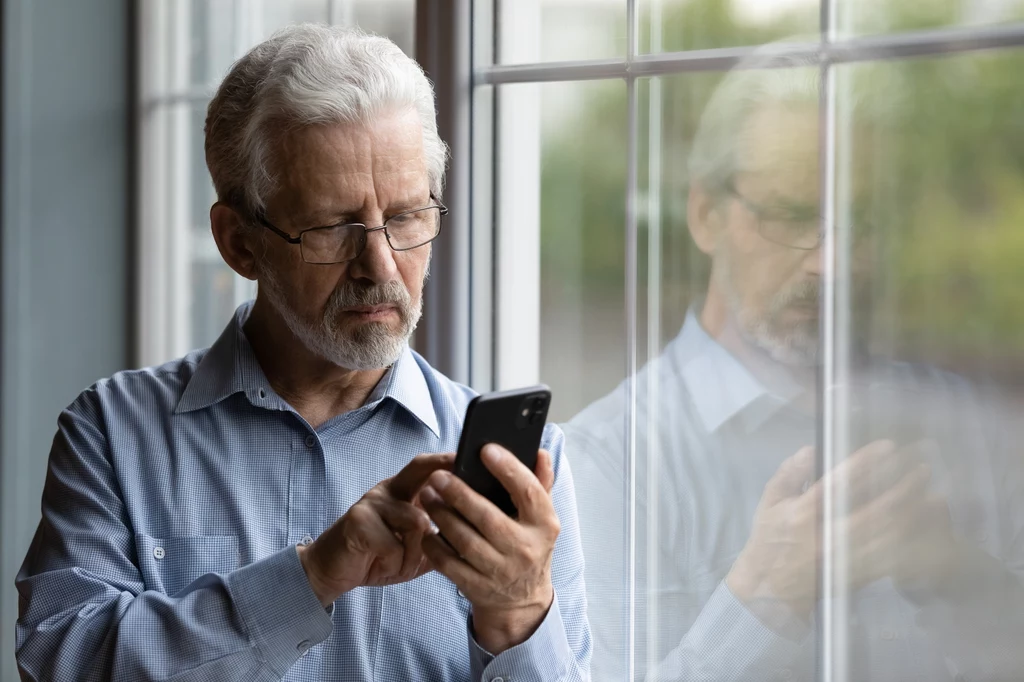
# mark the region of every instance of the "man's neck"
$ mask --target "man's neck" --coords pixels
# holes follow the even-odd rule
[[[814,366],[801,367],[783,364],[772,358],[767,352],[750,342],[740,330],[737,321],[731,312],[724,297],[712,282],[699,315],[699,320],[705,331],[736,358],[754,376],[770,390],[781,381],[787,383],[794,382],[803,389],[798,402],[813,401],[813,397],[816,393],[817,370]]]
[[[387,368],[360,371],[343,368],[309,351],[291,332],[270,306],[258,298],[243,328],[259,364],[274,391],[284,399],[314,428],[336,416],[361,407],[385,373]]]

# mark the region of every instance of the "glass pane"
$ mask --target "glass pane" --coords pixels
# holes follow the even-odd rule
[[[288,0],[284,2],[277,0],[265,0],[261,3],[263,10],[262,15],[263,31],[257,31],[258,36],[256,42],[264,39],[286,25],[306,22],[325,23],[329,21],[329,0]]]
[[[1024,20],[1024,1],[1020,0],[835,0],[837,26],[846,34],[874,34],[954,26],[989,25]]]
[[[540,377],[553,391],[552,420],[563,420],[616,386],[624,376],[625,338],[623,331],[625,291],[624,279],[626,123],[625,88],[620,81],[507,86],[498,96],[517,100],[531,88],[540,103],[540,249],[541,326]]]
[[[190,84],[196,87],[212,89],[226,73],[233,61],[237,58],[236,49],[238,42],[238,27],[235,22],[235,3],[231,2],[204,0],[190,0],[189,5],[190,13],[189,50],[189,62]]]
[[[875,440],[889,439],[896,450],[879,458],[864,482],[849,476],[838,499],[841,512],[860,522],[847,533],[836,523],[839,549],[847,554],[836,566],[848,570],[851,623],[836,648],[849,652],[847,666],[853,679],[1014,679],[1024,670],[1024,582],[1024,489],[1020,410],[1024,396],[1024,317],[1020,315],[1023,272],[1024,98],[1018,86],[1024,53],[1005,50],[923,60],[838,67],[837,223],[844,246],[837,264],[837,358],[841,364],[835,394],[843,407],[836,419],[836,451],[842,455]],[[849,460],[872,461],[860,451]]]
[[[621,0],[494,0],[494,33],[497,61],[506,64],[624,57],[626,50],[626,3]],[[492,27],[476,26],[477,35],[490,35]],[[490,12],[478,12],[476,16],[490,16]],[[480,5],[484,0],[476,0]]]
[[[1024,402],[1024,329],[1020,309],[1024,167],[1024,98],[1015,84],[1024,56],[1018,52],[988,52],[937,59],[838,67],[834,165],[836,259],[827,259],[809,227],[821,201],[819,78],[816,68],[756,70],[751,62],[728,74],[665,77],[640,84],[640,174],[640,356],[650,359],[631,386],[592,403],[564,425],[579,499],[597,679],[626,679],[630,657],[638,679],[818,680],[903,680],[1014,679],[1024,667],[1024,604],[1024,462],[1020,409]],[[635,423],[635,469],[625,457],[629,419]],[[624,484],[631,481],[635,502],[631,517]],[[823,329],[835,336],[826,354]],[[633,648],[626,627],[633,615]]]
[[[625,86],[621,81],[514,85],[498,87],[498,126],[509,139],[497,147],[499,201],[514,203],[515,212],[501,228],[514,231],[518,241],[530,224],[529,215],[540,215],[538,263],[532,267],[539,277],[539,379],[552,388],[551,421],[564,422],[601,396],[612,395],[604,404],[606,410],[623,411],[621,385],[626,369],[625,211],[627,142]],[[582,523],[582,543],[620,570],[628,548],[623,523],[626,505],[621,476],[612,480],[598,478],[623,461],[625,453],[621,419],[606,422],[607,431],[573,430],[567,427],[567,454],[574,473],[588,483],[575,485],[581,520],[595,522],[598,509],[611,519],[610,524]],[[602,613],[602,606],[621,616],[627,604],[622,570],[588,574],[588,609]],[[509,176],[522,177],[539,195],[511,188]],[[619,630],[599,632],[610,650],[620,641]],[[502,376],[501,329],[498,325],[498,371]],[[536,112],[536,124],[531,131],[529,110]],[[500,234],[497,259],[503,259]],[[606,675],[621,668],[601,670]],[[498,274],[499,290],[505,280]]]
[[[190,349],[210,346],[223,330],[241,297],[255,293],[252,283],[236,275],[224,262],[218,250],[210,229],[209,212],[216,196],[205,162],[203,126],[205,122],[206,103],[191,104],[187,132],[188,140],[186,165],[189,184],[181,199],[189,208],[185,232],[189,246],[189,273],[188,292],[189,326],[188,343]]]
[[[653,53],[753,45],[782,39],[797,40],[801,42],[816,42],[820,24],[819,0],[638,0],[640,51]]]
[[[416,0],[348,0],[344,2],[335,2],[337,8],[331,21],[344,25],[357,25],[368,31],[386,36],[392,40],[408,55],[414,55],[415,18]]]

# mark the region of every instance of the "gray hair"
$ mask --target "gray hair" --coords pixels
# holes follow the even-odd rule
[[[767,106],[818,106],[821,95],[821,61],[816,53],[793,54],[791,49],[819,43],[819,36],[808,35],[791,37],[762,46],[740,61],[717,86],[701,116],[688,160],[689,181],[700,181],[712,189],[720,188],[742,167],[741,151],[748,145],[746,126],[752,115]],[[901,105],[900,87],[892,81],[898,76],[890,69],[858,65],[856,72],[832,70],[833,77],[841,78],[842,106],[857,116],[858,120],[879,123],[890,121]]]
[[[730,71],[716,88],[701,116],[688,161],[688,173],[691,181],[699,180],[710,188],[719,188],[729,181],[739,168],[741,151],[746,145],[744,132],[746,124],[754,113],[771,104],[817,104],[820,96],[820,67],[816,56],[782,56],[778,54],[781,48],[791,45],[799,39],[789,39],[784,43],[773,43],[758,49]]]
[[[281,30],[254,48],[234,64],[209,105],[205,127],[205,148],[206,160],[219,200],[256,215],[265,210],[267,199],[276,187],[276,171],[271,154],[276,136],[310,125],[337,123],[364,123],[381,112],[406,108],[415,109],[421,122],[430,189],[437,199],[442,194],[448,149],[437,133],[433,87],[418,64],[390,40],[353,28],[301,23]]]

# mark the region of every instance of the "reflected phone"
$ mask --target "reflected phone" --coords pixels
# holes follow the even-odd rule
[[[488,499],[511,517],[517,517],[517,510],[508,492],[486,467],[480,458],[481,450],[487,443],[495,443],[507,449],[532,471],[536,468],[537,456],[551,400],[551,390],[543,384],[530,387],[489,393],[475,397],[468,405],[454,464],[454,473],[474,490]]]

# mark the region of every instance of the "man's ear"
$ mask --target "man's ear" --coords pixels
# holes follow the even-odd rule
[[[211,228],[215,241],[224,261],[237,273],[244,278],[255,281],[257,277],[257,255],[253,249],[262,248],[261,241],[253,236],[245,225],[242,216],[233,208],[221,202],[217,202],[211,207],[210,214]]]
[[[707,190],[703,183],[697,181],[691,184],[687,208],[687,223],[693,239],[698,248],[707,255],[712,255],[717,239],[717,232],[721,224],[720,208],[715,196]]]

